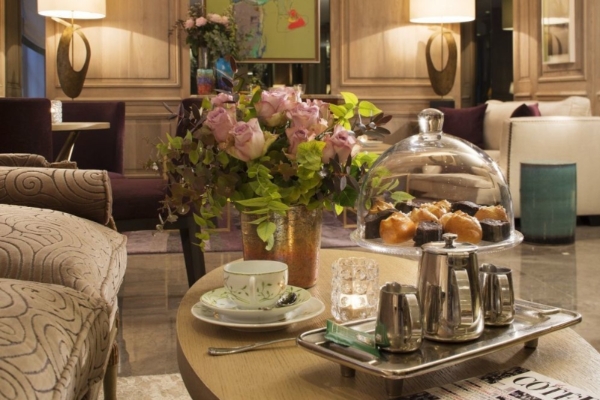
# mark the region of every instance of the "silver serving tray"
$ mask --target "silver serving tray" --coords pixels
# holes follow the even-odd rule
[[[400,396],[403,379],[427,373],[478,357],[521,343],[530,348],[536,348],[538,337],[582,322],[580,313],[522,300],[516,300],[515,305],[516,310],[514,323],[505,327],[486,327],[481,337],[473,341],[458,343],[447,343],[424,340],[420,349],[412,353],[396,354],[382,351],[379,357],[350,347],[339,345],[325,339],[325,328],[305,332],[296,339],[299,346],[315,354],[340,364],[342,376],[353,376],[356,370],[379,376],[385,378],[388,396]],[[373,333],[375,329],[375,318],[343,324],[356,330]]]

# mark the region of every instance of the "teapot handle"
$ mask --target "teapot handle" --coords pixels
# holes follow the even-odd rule
[[[458,298],[458,314],[460,318],[460,325],[468,325],[472,324],[474,319],[470,280],[467,271],[464,269],[451,268],[452,278],[452,283],[455,288],[454,292],[455,292]]]

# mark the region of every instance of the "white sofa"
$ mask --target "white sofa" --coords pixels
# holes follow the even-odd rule
[[[515,218],[520,217],[520,162],[552,161],[553,162],[577,162],[577,216],[600,216],[600,159],[600,117],[591,117],[591,105],[587,98],[573,96],[561,101],[550,102],[531,100],[523,102],[517,101],[509,102],[489,101],[484,120],[484,150],[498,163],[508,182],[512,198]],[[513,111],[522,103],[538,105],[542,117],[509,118]]]

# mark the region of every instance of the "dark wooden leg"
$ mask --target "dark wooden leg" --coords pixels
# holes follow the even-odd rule
[[[200,232],[200,229],[194,221],[193,216],[186,216],[185,218],[184,225],[179,230],[183,249],[187,275],[188,279],[188,283],[190,287],[206,273],[204,255],[197,243],[198,241],[195,236],[195,233]]]
[[[111,354],[108,363],[103,381],[103,385],[104,397],[105,400],[116,400],[117,398],[116,392],[117,382],[117,373],[118,369],[119,359],[118,345],[116,341],[112,344]]]

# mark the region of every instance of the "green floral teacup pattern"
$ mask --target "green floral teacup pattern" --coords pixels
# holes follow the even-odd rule
[[[272,307],[283,293],[287,286],[288,274],[287,265],[278,261],[256,260],[250,261],[242,261],[226,264],[224,270],[224,286],[226,289],[230,300],[237,304],[238,308],[249,309],[254,309],[262,307]]]

